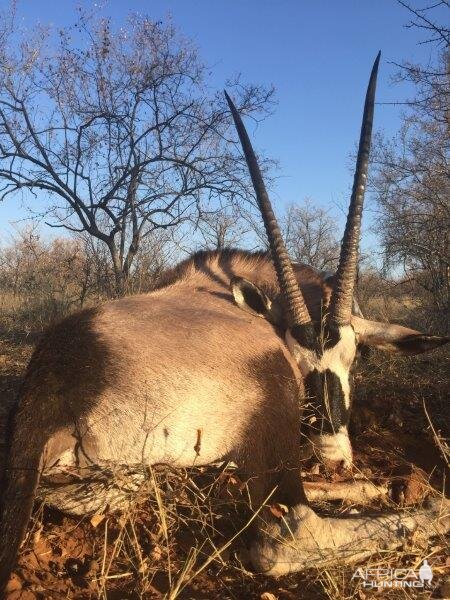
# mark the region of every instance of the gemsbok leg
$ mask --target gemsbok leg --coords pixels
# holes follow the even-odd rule
[[[450,528],[450,502],[442,498],[432,498],[424,507],[387,514],[347,516],[341,518],[321,517],[308,505],[300,477],[300,463],[298,439],[298,431],[294,425],[298,420],[290,407],[281,405],[278,418],[269,420],[261,413],[259,421],[255,418],[254,427],[263,434],[257,437],[261,446],[255,447],[254,438],[245,453],[253,461],[247,465],[249,472],[265,474],[249,481],[250,493],[261,502],[269,496],[267,504],[280,503],[288,510],[283,516],[277,518],[269,508],[262,510],[257,521],[257,537],[250,549],[250,559],[255,570],[274,576],[278,576],[312,567],[319,568],[339,563],[346,564],[357,562],[374,554],[399,547],[414,533],[424,539],[447,532]]]

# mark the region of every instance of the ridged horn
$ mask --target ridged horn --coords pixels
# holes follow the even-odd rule
[[[358,262],[361,227],[361,221],[368,168],[372,131],[377,74],[381,53],[380,51],[375,60],[372,70],[366,94],[354,180],[346,225],[341,247],[339,264],[336,274],[334,287],[329,310],[331,320],[338,325],[345,325],[350,323],[352,310],[352,302]]]
[[[274,265],[285,306],[288,327],[296,329],[296,337],[301,336],[300,342],[311,342],[311,335],[313,329],[309,313],[295,276],[289,256],[282,237],[280,229],[271,205],[257,160],[243,122],[233,102],[225,90],[225,95],[232,114],[249,170],[258,203],[262,216],[270,247]]]

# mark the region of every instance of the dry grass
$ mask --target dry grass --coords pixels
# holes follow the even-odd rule
[[[293,575],[275,580],[250,573],[241,561],[243,542],[237,537],[246,526],[235,500],[220,498],[227,487],[220,476],[209,473],[210,482],[199,488],[198,483],[206,474],[185,472],[169,473],[161,471],[153,473],[127,509],[118,515],[106,514],[81,522],[41,509],[36,512],[33,525],[23,549],[16,582],[26,586],[27,598],[156,598],[195,598],[262,598],[265,591],[280,599],[359,599],[367,597],[360,580],[351,579],[356,568],[342,567]],[[436,539],[427,548],[414,538],[400,551],[381,554],[364,564],[364,568],[418,568],[425,557],[433,565],[435,581],[445,576],[445,540]],[[382,598],[417,598],[417,592],[408,590],[383,591]],[[428,592],[419,597],[430,598],[433,592]]]

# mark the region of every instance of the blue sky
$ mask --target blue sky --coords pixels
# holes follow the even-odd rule
[[[277,207],[309,197],[322,206],[329,207],[336,216],[336,227],[341,231],[343,218],[336,206],[347,204],[352,177],[348,154],[354,149],[359,131],[364,93],[373,59],[380,48],[382,52],[377,98],[380,103],[403,99],[409,90],[390,84],[395,68],[389,61],[399,61],[404,58],[425,62],[429,59],[430,48],[419,44],[420,32],[405,27],[411,15],[394,0],[221,0],[111,0],[101,9],[120,25],[129,11],[138,11],[160,20],[170,14],[181,31],[197,43],[202,57],[212,67],[212,84],[221,90],[227,77],[240,72],[245,80],[275,86],[277,104],[274,114],[256,128],[249,126],[256,147],[279,161],[280,168],[272,199]],[[72,0],[18,0],[18,12],[23,25],[31,27],[37,21],[58,26],[74,23],[75,17]],[[392,135],[399,128],[399,108],[382,104],[376,107],[375,127]],[[0,232],[11,231],[11,222],[25,216],[17,201],[11,199],[0,205]],[[367,210],[365,219],[366,233],[372,217]],[[373,237],[366,234],[366,246],[373,244]],[[100,4],[92,2],[83,2],[86,7]]]

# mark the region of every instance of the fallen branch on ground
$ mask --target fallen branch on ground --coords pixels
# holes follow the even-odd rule
[[[369,481],[348,480],[350,481],[329,482],[325,481],[309,482],[307,481],[303,483],[306,495],[310,502],[316,502],[341,501],[346,504],[367,504],[374,500],[382,498],[387,500],[389,497],[389,492],[388,485],[377,485]]]

